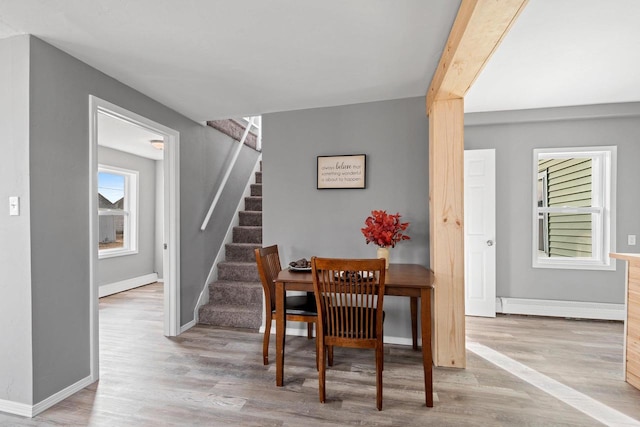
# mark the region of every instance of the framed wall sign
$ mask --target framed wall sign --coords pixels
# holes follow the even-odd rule
[[[362,189],[366,188],[366,155],[361,154],[357,155],[327,156],[317,156],[317,189]]]

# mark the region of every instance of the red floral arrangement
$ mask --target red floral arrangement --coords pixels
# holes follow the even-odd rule
[[[365,223],[366,227],[362,228],[361,231],[365,237],[367,244],[374,243],[381,247],[394,247],[399,242],[403,240],[408,240],[411,238],[403,233],[409,225],[409,222],[401,223],[400,220],[401,216],[398,212],[394,215],[387,214],[386,211],[377,210],[373,210],[370,216],[366,218]]]

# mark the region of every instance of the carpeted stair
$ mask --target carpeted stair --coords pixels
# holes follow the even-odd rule
[[[233,243],[227,244],[225,248],[225,261],[218,263],[218,280],[209,285],[209,302],[199,309],[199,323],[218,326],[258,330],[262,322],[262,308],[263,293],[256,265],[254,250],[262,245],[262,172],[258,171],[255,175],[255,184],[251,184],[251,195],[245,198],[245,210],[239,213],[239,226],[233,228]]]

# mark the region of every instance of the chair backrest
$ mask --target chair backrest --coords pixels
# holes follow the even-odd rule
[[[281,266],[279,257],[278,246],[273,244],[272,246],[261,248],[256,248],[255,253],[258,270],[265,295],[265,305],[268,309],[273,310],[275,309],[275,285],[274,281],[281,270]]]
[[[312,257],[311,261],[314,289],[319,317],[318,328],[325,337],[334,337],[338,339],[355,340],[374,340],[382,337],[382,315],[385,280],[385,261],[381,259],[348,259],[322,258]]]

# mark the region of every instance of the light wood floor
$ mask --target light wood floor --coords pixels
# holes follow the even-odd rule
[[[100,305],[100,381],[85,389],[32,419],[0,414],[0,425],[23,426],[89,425],[94,426],[222,425],[277,426],[356,425],[440,426],[597,426],[602,424],[468,351],[466,370],[434,368],[435,408],[425,408],[420,354],[405,346],[385,345],[384,398],[382,413],[375,409],[374,355],[370,351],[335,349],[335,366],[327,371],[327,404],[318,403],[317,375],[313,342],[301,337],[288,337],[284,388],[275,387],[275,365],[263,366],[261,360],[261,334],[198,325],[175,339],[162,336],[162,285],[152,285],[101,299]],[[622,381],[622,324],[614,322],[579,321],[515,316],[501,316],[496,319],[467,318],[467,339],[490,347],[598,400],[636,419],[640,419],[640,392]],[[273,360],[274,341],[270,355]]]

